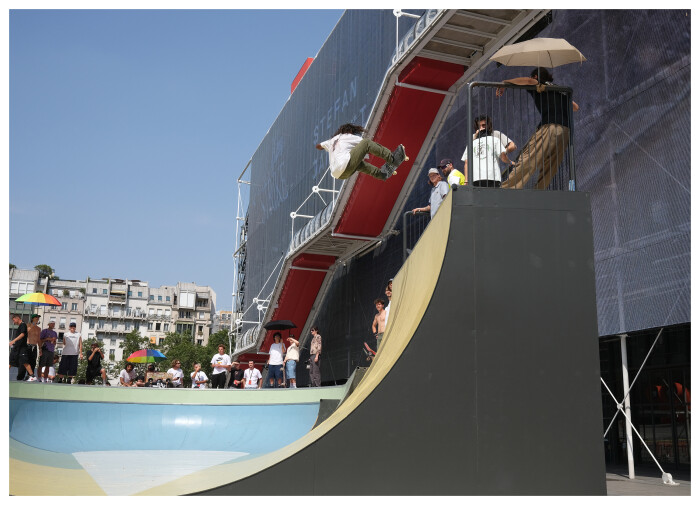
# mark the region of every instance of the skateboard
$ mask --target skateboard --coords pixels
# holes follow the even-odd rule
[[[367,361],[371,361],[376,355],[376,351],[375,351],[366,343],[364,343],[364,346],[363,351],[366,355],[367,357]]]
[[[396,150],[392,154],[392,162],[390,163],[388,162],[383,165],[381,169],[383,173],[387,174],[387,179],[393,175],[397,174],[396,170],[402,162],[410,160],[408,159],[410,158],[406,155],[404,146],[400,143]]]

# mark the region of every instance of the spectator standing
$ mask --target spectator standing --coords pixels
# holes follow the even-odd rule
[[[384,300],[378,297],[374,302],[377,313],[374,318],[372,325],[372,331],[376,339],[377,345],[377,351],[379,350],[379,346],[385,330],[386,321],[385,304]]]
[[[105,385],[106,381],[106,372],[101,366],[101,359],[104,359],[104,355],[97,343],[91,343],[91,353],[88,358],[88,364],[86,372],[86,384],[91,385],[93,384],[94,380],[98,375],[102,377],[102,385]]]
[[[247,370],[245,370],[243,377],[245,385],[244,388],[247,389],[260,389],[262,385],[262,375],[258,369],[254,365],[254,361],[249,361],[249,366]]]
[[[318,331],[318,328],[315,326],[311,328],[312,339],[310,349],[310,359],[309,363],[310,367],[310,381],[312,387],[320,387],[321,381],[320,365],[321,365],[320,357],[322,349],[322,338]]]
[[[283,374],[282,370],[284,361],[284,355],[286,352],[286,348],[282,340],[281,333],[277,332],[273,336],[274,342],[270,345],[269,355],[267,363],[268,367],[268,375],[270,387],[282,387]]]
[[[501,171],[497,161],[500,159],[507,164],[511,163],[500,140],[492,135],[489,135],[487,129],[481,129],[477,135],[477,140],[472,143],[474,165],[473,174],[474,180],[472,184],[475,187],[495,187],[497,188],[501,186]],[[465,165],[468,166],[468,161],[465,161]]]
[[[41,382],[49,382],[48,378],[50,374],[50,369],[54,362],[54,353],[57,340],[57,335],[54,329],[55,325],[55,321],[51,320],[48,324],[48,328],[41,331],[40,338],[41,353],[39,365],[40,369],[39,374]],[[55,370],[53,374],[55,376]]]
[[[299,342],[290,336],[288,339],[289,346],[284,360],[284,364],[286,372],[286,377],[289,382],[289,388],[296,388],[296,370],[300,354]]]
[[[183,383],[184,373],[181,368],[181,364],[180,360],[176,359],[171,362],[171,368],[166,373],[171,374],[172,378],[171,383],[173,387],[178,388],[183,388]]]
[[[443,159],[437,167],[442,171],[443,175],[447,178],[447,183],[450,187],[455,184],[460,186],[465,184],[465,176],[454,167],[451,159]]]
[[[446,182],[442,180],[442,178],[437,168],[430,168],[428,174],[429,182],[432,187],[430,195],[430,202],[426,207],[416,208],[412,210],[413,214],[420,212],[430,212],[431,220],[449,191],[451,189]]]
[[[385,323],[388,323],[389,319],[390,307],[391,303],[392,291],[392,285],[393,279],[390,279],[385,290],[385,295],[387,296],[388,302],[385,308]]]
[[[132,363],[127,363],[124,370],[121,371],[119,377],[120,385],[126,387],[136,387],[135,378],[136,380],[136,372]]]
[[[211,383],[212,388],[217,389],[222,389],[225,387],[226,379],[226,372],[231,369],[231,359],[225,352],[225,346],[221,343],[218,347],[218,353],[213,356],[211,362],[213,369]]]
[[[25,379],[25,376],[29,377],[34,373],[29,362],[27,343],[27,337],[28,331],[26,323],[22,321],[21,316],[17,314],[13,314],[12,319],[14,324],[17,325],[14,338],[8,343],[12,348],[10,352],[10,366],[15,366],[19,369],[16,380],[20,381]]]
[[[82,348],[82,337],[80,333],[76,331],[76,322],[71,322],[69,326],[69,332],[64,334],[64,346],[58,371],[57,377],[58,382],[63,381],[64,375],[68,377],[67,383],[71,383],[73,378],[77,374],[78,360],[83,359]]]
[[[201,363],[195,363],[194,367],[194,371],[190,374],[192,381],[192,388],[201,389],[205,389],[207,384],[208,378],[205,373],[201,369]]]
[[[559,166],[562,162],[570,139],[570,122],[568,102],[568,98],[565,94],[554,91],[547,91],[546,85],[553,85],[553,76],[546,67],[534,68],[529,77],[519,77],[502,81],[517,85],[537,86],[536,90],[528,90],[534,101],[537,109],[541,115],[541,121],[536,130],[520,154],[508,179],[503,183],[503,187],[521,189],[539,169],[538,175],[535,187],[539,189],[546,189],[558,170]],[[500,97],[505,92],[505,88],[497,88],[496,95]],[[574,112],[579,110],[578,104],[572,101],[571,105]]]
[[[30,319],[30,323],[28,327],[27,339],[28,357],[32,369],[36,372],[37,363],[40,352],[40,341],[41,329],[39,325],[40,316],[37,314],[31,314]],[[27,381],[36,381],[39,377],[29,377]]]
[[[506,152],[507,156],[516,149],[515,143],[503,133],[495,129],[494,131],[491,117],[487,115],[481,115],[474,118],[474,129],[473,140],[476,140],[480,130],[486,130],[488,134],[494,137],[500,141]],[[468,167],[468,158],[469,146],[467,146],[461,159],[464,163],[465,171],[466,174]],[[510,168],[515,164],[509,160],[508,167],[504,173],[506,178],[510,172]]]

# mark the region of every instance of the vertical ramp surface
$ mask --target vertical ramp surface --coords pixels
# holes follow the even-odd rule
[[[602,434],[591,218],[588,194],[578,193],[468,189],[457,191],[446,199],[396,280],[390,320],[378,357],[354,395],[325,422],[301,440],[277,452],[278,463],[251,471],[250,477],[207,491],[212,494],[257,494],[261,488],[272,494],[381,495],[604,495],[606,491]]]

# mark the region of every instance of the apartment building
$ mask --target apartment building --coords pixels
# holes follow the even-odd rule
[[[142,337],[147,337],[153,343],[161,343],[168,332],[178,332],[190,335],[196,344],[206,345],[213,326],[216,302],[215,292],[209,286],[199,286],[194,283],[179,283],[175,286],[150,287],[146,281],[108,278],[79,280],[40,279],[37,270],[15,269],[10,270],[10,313],[21,313],[23,320],[28,322],[30,313],[37,312],[41,317],[41,326],[46,327],[51,320],[56,321],[55,329],[59,337],[57,353],[61,353],[64,332],[68,331],[70,323],[75,322],[79,332],[86,338],[96,338],[102,341],[105,358],[113,362],[123,359],[122,350],[119,346],[127,335],[136,329]],[[57,307],[39,307],[15,302],[16,298],[24,294],[39,291],[46,292],[56,297],[62,304]],[[10,339],[15,328],[10,319]]]

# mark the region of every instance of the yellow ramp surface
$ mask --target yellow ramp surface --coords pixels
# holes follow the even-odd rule
[[[224,464],[194,473],[140,493],[144,495],[168,495],[197,493],[238,481],[267,469],[279,462],[291,457],[303,449],[316,442],[342,422],[351,422],[352,414],[382,381],[403,353],[422,319],[430,302],[441,270],[447,244],[451,220],[452,192],[450,192],[404,265],[394,279],[393,286],[392,306],[386,330],[376,357],[360,384],[329,418],[303,437],[283,448],[254,459]],[[367,443],[367,439],[357,441],[358,446]]]

